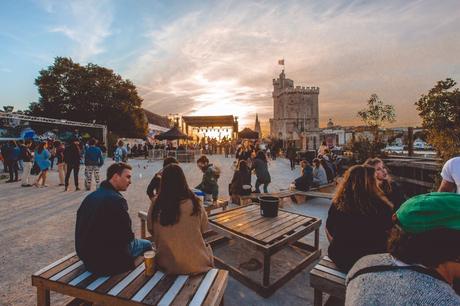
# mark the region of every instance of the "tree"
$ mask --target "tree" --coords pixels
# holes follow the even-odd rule
[[[367,102],[368,108],[358,111],[358,115],[365,124],[371,128],[374,134],[375,140],[378,140],[378,135],[379,129],[385,122],[391,123],[395,122],[396,115],[395,114],[395,109],[393,105],[388,105],[384,104],[382,100],[375,93],[370,96]]]
[[[124,137],[133,137],[140,138],[145,136],[147,131],[147,120],[141,107],[142,101],[137,92],[135,85],[129,80],[123,80],[121,76],[106,68],[90,63],[84,66],[74,62],[69,58],[57,57],[53,65],[40,71],[35,81],[40,95],[39,102],[30,103],[28,114],[38,116],[87,122],[94,122],[107,125],[109,131]]]
[[[415,104],[422,120],[422,125],[427,131],[427,139],[430,144],[434,146],[441,159],[445,161],[459,154],[460,152],[460,92],[458,88],[453,88],[458,84],[452,79],[448,78],[438,82],[427,94],[423,94],[419,100]]]

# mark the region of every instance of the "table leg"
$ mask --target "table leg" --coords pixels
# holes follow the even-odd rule
[[[49,306],[50,304],[50,291],[47,289],[41,287],[37,287],[37,306]]]
[[[264,286],[268,286],[270,282],[270,259],[271,255],[267,254],[264,254],[264,263],[263,280],[263,284]]]
[[[318,250],[319,248],[319,229],[316,229],[315,232],[315,249]]]
[[[314,306],[322,306],[322,291],[318,290],[319,289],[314,289]]]

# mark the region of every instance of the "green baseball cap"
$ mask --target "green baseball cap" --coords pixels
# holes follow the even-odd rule
[[[418,195],[409,199],[397,210],[396,215],[401,227],[405,232],[417,234],[436,229],[443,228],[460,231],[460,194],[444,192],[433,192],[433,193]]]

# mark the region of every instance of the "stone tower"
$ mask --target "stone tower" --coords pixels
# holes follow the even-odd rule
[[[288,141],[295,141],[298,148],[305,149],[316,149],[319,145],[319,109],[318,105],[319,87],[310,87],[298,86],[294,87],[294,82],[286,77],[283,69],[278,78],[273,80],[273,100],[274,114],[272,119],[270,119],[270,133],[271,137]]]
[[[258,115],[256,112],[255,126],[254,131],[259,133],[259,138],[262,138],[261,129],[260,123],[258,119]]]

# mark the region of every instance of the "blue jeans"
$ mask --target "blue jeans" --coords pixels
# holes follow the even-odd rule
[[[133,257],[137,257],[143,254],[145,251],[150,250],[152,249],[152,245],[150,241],[149,240],[141,239],[133,239],[130,244],[129,246],[130,252]]]

